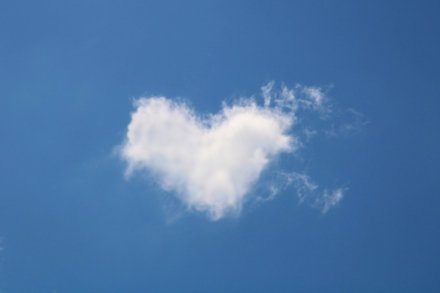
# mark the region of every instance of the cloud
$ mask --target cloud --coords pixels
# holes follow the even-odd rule
[[[324,214],[328,212],[331,208],[335,206],[344,198],[346,190],[348,189],[344,188],[338,188],[336,189],[331,191],[327,190],[324,191],[323,195],[317,198],[314,204],[315,207],[321,210]]]
[[[188,208],[207,213],[212,219],[217,220],[229,214],[238,214],[249,196],[250,191],[270,162],[283,153],[294,153],[300,144],[300,139],[292,132],[297,120],[297,114],[304,110],[322,111],[325,107],[325,97],[319,88],[296,86],[293,90],[283,86],[279,92],[273,90],[274,82],[270,82],[261,88],[262,105],[252,98],[243,98],[239,101],[230,105],[223,104],[220,113],[209,115],[199,115],[185,103],[173,100],[163,96],[142,97],[136,100],[124,143],[119,147],[119,154],[127,164],[126,175],[146,171],[155,176],[163,189],[175,193]],[[287,179],[291,181],[300,182],[309,189],[313,189],[313,184],[308,178],[297,174]],[[328,195],[329,201],[339,201],[336,196]],[[329,203],[324,205],[326,210],[335,204]]]
[[[298,199],[298,204],[308,203],[313,207],[320,210],[324,214],[328,212],[332,208],[339,204],[339,202],[343,199],[348,188],[344,187],[341,187],[331,190],[327,188],[321,188],[307,173],[293,172],[284,172],[280,171],[268,185],[268,195],[264,197],[259,196],[258,201],[264,201],[273,200],[279,193],[289,187],[293,187],[294,190]]]
[[[364,127],[370,123],[370,122],[365,115],[351,108],[349,108],[344,110],[340,110],[332,116],[332,121],[326,129],[322,129],[324,134],[329,137],[338,137],[342,135],[347,135],[359,133]]]

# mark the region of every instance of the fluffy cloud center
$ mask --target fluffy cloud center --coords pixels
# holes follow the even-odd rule
[[[126,139],[121,149],[121,155],[128,164],[128,174],[138,170],[148,170],[156,175],[164,189],[175,192],[188,207],[208,213],[215,220],[231,212],[239,211],[252,185],[259,177],[263,170],[276,155],[293,150],[294,138],[288,134],[293,122],[293,115],[285,113],[277,108],[261,107],[250,100],[241,104],[230,106],[224,106],[220,113],[203,118],[197,115],[183,103],[178,103],[164,97],[153,97],[137,99],[128,129]]]

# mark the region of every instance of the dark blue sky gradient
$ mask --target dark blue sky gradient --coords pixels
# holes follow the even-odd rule
[[[90,1],[1,1],[0,6],[0,221],[1,248],[0,255],[0,292],[388,292],[440,292],[440,167],[440,70],[440,3],[436,1]],[[203,113],[219,111],[222,100],[258,92],[259,87],[270,80],[294,84],[333,86],[329,94],[340,109],[353,108],[363,113],[370,123],[354,134],[331,138],[321,137],[311,141],[303,152],[310,175],[325,186],[347,185],[349,189],[342,203],[325,215],[305,205],[298,205],[293,189],[288,189],[276,199],[258,207],[245,209],[239,218],[213,222],[198,214],[189,214],[169,223],[176,202],[150,179],[133,178],[128,181],[123,178],[123,164],[112,155],[113,148],[122,141],[134,98],[142,95],[158,94],[188,99],[195,109]],[[299,162],[287,158],[280,164],[294,170]]]

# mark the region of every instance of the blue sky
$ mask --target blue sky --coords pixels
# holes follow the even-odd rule
[[[440,211],[439,164],[440,32],[439,5],[436,1],[91,1],[4,1],[0,3],[0,150],[2,157],[0,168],[0,292],[381,292],[438,292],[440,288]],[[125,177],[127,163],[115,149],[126,141],[127,127],[132,121],[133,101],[141,97],[166,96],[169,101],[185,101],[198,116],[222,112],[222,101],[232,104],[240,97],[258,96],[261,87],[273,80],[279,87],[311,86],[321,88],[338,115],[326,120],[318,118],[312,125],[322,132],[295,153],[276,153],[272,163],[255,183],[246,187],[246,198],[267,197],[267,180],[277,171],[306,173],[323,189],[346,188],[343,199],[325,214],[311,202],[299,204],[297,187],[288,185],[271,200],[245,204],[238,214],[212,219],[206,209],[188,208],[195,202],[182,200],[187,194],[177,184],[167,192],[163,188],[163,175],[153,176],[144,171]],[[324,131],[345,123],[355,125],[354,130],[326,136]],[[349,108],[361,113],[362,123],[355,122]]]

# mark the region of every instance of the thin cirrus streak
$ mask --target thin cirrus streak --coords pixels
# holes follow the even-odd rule
[[[188,105],[162,96],[142,97],[134,102],[135,110],[132,114],[125,140],[119,149],[119,155],[127,163],[126,176],[138,172],[147,171],[155,176],[164,190],[172,192],[190,209],[206,213],[211,219],[216,220],[232,214],[238,214],[246,201],[250,198],[250,190],[270,163],[281,154],[293,154],[301,144],[300,138],[291,133],[297,123],[298,115],[305,111],[326,112],[326,97],[320,88],[296,85],[293,89],[284,86],[278,91],[273,90],[274,82],[270,82],[261,88],[262,106],[254,98],[245,98],[231,105],[224,104],[219,113],[203,118],[192,110]],[[335,196],[327,192],[315,203],[324,213],[343,198],[344,192],[342,188]],[[286,186],[293,182],[300,195],[308,190],[315,191],[307,177],[289,175]]]

